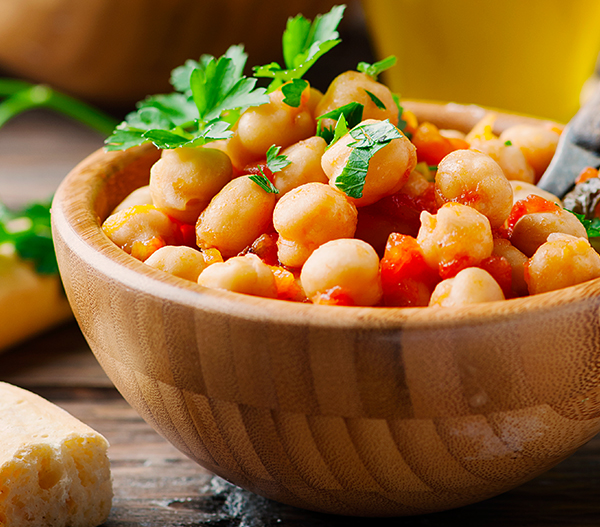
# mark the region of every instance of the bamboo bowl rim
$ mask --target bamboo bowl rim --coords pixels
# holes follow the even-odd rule
[[[151,145],[145,145],[122,152],[106,152],[101,149],[86,158],[69,173],[57,190],[52,206],[52,225],[84,261],[100,272],[115,279],[126,287],[140,290],[146,294],[166,299],[204,311],[227,313],[235,317],[273,323],[339,328],[361,328],[365,330],[433,329],[451,326],[472,326],[498,322],[535,313],[539,315],[559,307],[589,301],[600,296],[600,278],[558,290],[525,297],[453,308],[332,306],[303,303],[266,298],[207,288],[148,266],[126,253],[110,241],[101,228],[101,223],[116,204],[135,187],[122,188],[123,195],[111,199],[102,194],[107,184],[118,179],[121,173],[136,162],[157,158],[156,149]],[[468,129],[488,111],[500,112],[496,125],[499,131],[514,123],[544,121],[537,118],[469,105],[435,102],[403,101],[403,106],[432,121],[458,124],[457,128]]]

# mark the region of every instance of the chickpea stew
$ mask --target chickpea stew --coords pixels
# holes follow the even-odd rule
[[[255,68],[255,78],[242,76],[246,57],[241,46],[233,46],[222,58],[204,57],[198,62],[190,61],[173,72],[174,95],[149,97],[107,140],[108,149],[121,149],[150,141],[162,149],[161,158],[151,168],[148,187],[135,190],[103,223],[103,231],[117,246],[148,265],[206,287],[283,300],[349,306],[442,307],[501,300],[550,291],[600,277],[600,256],[590,244],[582,217],[564,208],[560,199],[535,187],[553,155],[562,129],[554,125],[516,125],[497,135],[493,132],[495,113],[489,112],[469,133],[440,129],[428,122],[420,122],[377,77],[396,61],[392,58],[340,74],[322,94],[301,77],[318,57],[339,42],[336,29],[344,10],[341,5],[311,23],[300,15],[289,21],[284,40],[285,69],[276,64]],[[255,88],[256,77],[272,78],[269,88]],[[304,43],[290,50],[295,37]]]

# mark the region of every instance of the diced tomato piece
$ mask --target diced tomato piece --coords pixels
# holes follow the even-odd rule
[[[262,175],[266,176],[268,180],[272,183],[274,183],[274,175],[268,167],[265,160],[249,165],[243,168],[242,175]]]
[[[547,200],[537,195],[531,194],[527,198],[517,201],[513,206],[507,221],[507,225],[508,235],[510,236],[516,224],[524,215],[533,213],[544,212],[558,212],[561,207],[552,201]]]
[[[419,162],[423,161],[430,165],[438,165],[443,158],[450,153],[458,149],[466,149],[470,145],[465,141],[457,139],[452,140],[441,135],[438,128],[431,123],[425,122],[419,125],[412,138],[412,141],[417,150],[417,158]]]
[[[580,172],[575,181],[575,184],[579,184],[584,182],[590,179],[597,178],[599,177],[599,170],[593,167],[586,167]]]
[[[472,257],[468,255],[460,255],[452,260],[445,262],[440,263],[439,268],[439,274],[442,279],[446,279],[451,278],[457,275],[460,271],[469,267],[473,267],[478,263]]]
[[[401,190],[390,196],[385,197],[373,204],[363,208],[370,214],[376,216],[378,215],[390,218],[393,222],[397,222],[411,228],[405,232],[410,232],[416,236],[420,226],[420,214],[424,210],[433,214],[437,211],[437,206],[435,196],[435,187],[434,183],[430,183],[426,190],[421,194],[417,196],[412,196],[406,193]]]
[[[293,273],[281,266],[271,266],[277,289],[277,298],[283,300],[298,301],[302,301],[306,299],[304,294]]]
[[[339,286],[334,286],[334,287],[324,292],[317,295],[311,299],[314,304],[331,305],[352,306],[354,305],[354,301],[346,290]]]
[[[389,237],[385,252],[380,264],[384,304],[390,306],[420,306],[427,305],[431,293],[439,279],[439,275],[426,264],[422,250],[416,240],[410,236],[397,233],[393,233]]]

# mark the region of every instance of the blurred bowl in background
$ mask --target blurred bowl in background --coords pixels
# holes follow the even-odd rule
[[[224,0],[217,2],[189,0],[5,0],[0,3],[0,66],[10,74],[45,83],[74,95],[104,106],[126,107],[149,94],[171,91],[168,81],[171,70],[190,58],[197,58],[205,52],[219,57],[231,44],[244,43],[250,58],[249,65],[280,61],[281,37],[287,18],[300,13],[311,19],[317,14],[327,12],[336,2],[329,0],[291,0],[284,2],[270,2],[258,0]]]
[[[362,0],[377,55],[381,57],[393,54],[399,59],[396,67],[389,71],[385,80],[404,98],[415,98],[479,104],[567,122],[579,108],[579,95],[584,82],[591,76],[600,47],[600,2],[596,0],[528,0],[505,0],[501,2],[469,0]]]

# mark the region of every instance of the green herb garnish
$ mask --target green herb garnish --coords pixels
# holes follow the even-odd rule
[[[410,140],[411,134],[405,131],[407,126],[408,122],[402,118],[404,110],[400,102],[400,97],[398,94],[392,93],[392,97],[397,108],[398,114],[398,123],[397,128],[403,132]]]
[[[22,210],[13,212],[0,204],[0,244],[8,243],[13,245],[17,254],[21,259],[32,262],[37,272],[41,274],[53,274],[58,272],[58,268],[51,235],[50,216],[50,203],[32,203]]]
[[[282,41],[285,68],[274,62],[267,65],[254,67],[254,73],[255,77],[269,78],[273,79],[269,85],[268,92],[272,92],[283,84],[292,80],[301,78],[319,58],[340,43],[339,35],[337,28],[343,16],[345,5],[333,6],[329,13],[317,16],[312,23],[301,14],[288,20]]]
[[[184,65],[172,71],[171,82],[177,92],[166,95],[151,96],[138,104],[138,111],[129,114],[106,141],[106,150],[120,150],[148,142],[154,143],[158,148],[169,149],[185,146],[200,146],[209,142],[229,137],[232,133],[230,127],[244,110],[251,106],[257,106],[270,101],[263,88],[255,88],[257,79],[244,77],[243,71],[247,58],[242,46],[232,46],[218,59],[209,55],[203,55],[199,61],[188,60]]]
[[[260,170],[260,174],[254,174],[247,177],[262,188],[265,192],[269,193],[278,194],[279,192],[277,188],[275,187],[264,173],[262,169],[258,169]]]
[[[512,142],[510,140],[506,140],[504,143],[505,146],[512,146]]]
[[[266,164],[268,169],[273,173],[279,172],[284,168],[291,164],[286,155],[280,154],[279,153],[281,146],[272,145],[268,150],[266,154]]]
[[[386,106],[385,105],[376,95],[371,92],[367,90],[365,90],[365,91],[369,97],[379,110],[386,110]]]
[[[282,86],[282,92],[284,96],[283,102],[289,106],[296,108],[300,106],[302,94],[304,90],[309,86],[308,82],[302,79],[294,79],[290,82]]]
[[[377,80],[378,76],[384,71],[392,67],[396,64],[396,56],[390,56],[386,58],[372,64],[365,62],[360,62],[357,66],[357,70],[371,77],[375,80]]]
[[[268,150],[266,156],[266,168],[273,174],[280,171],[291,163],[285,155],[279,153],[281,146],[272,145]],[[274,186],[266,175],[261,167],[259,167],[260,174],[254,174],[248,177],[267,192],[277,194],[279,193],[278,189]]]
[[[352,102],[324,114],[318,117],[318,121],[316,135],[324,138],[328,144],[332,144],[340,138],[336,133],[339,124],[342,117],[346,128],[341,135],[345,135],[350,129],[358,125],[362,120],[364,106],[356,102]],[[335,127],[323,127],[323,119],[332,119],[337,121]]]
[[[563,209],[574,214],[577,218],[583,225],[585,227],[588,238],[595,238],[600,237],[600,218],[596,217],[592,219],[587,219],[584,214],[580,214],[568,209]]]
[[[362,195],[370,160],[376,153],[390,143],[393,139],[400,138],[403,134],[388,120],[357,126],[348,132],[355,141],[347,145],[353,149],[341,174],[336,178],[335,185],[350,197],[359,199]]]

